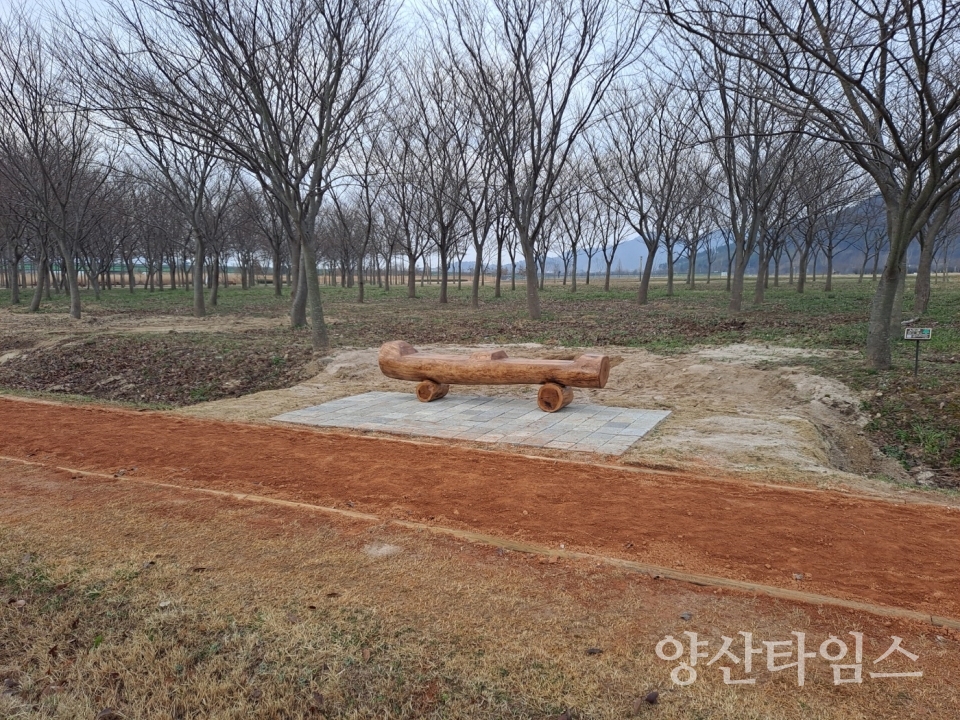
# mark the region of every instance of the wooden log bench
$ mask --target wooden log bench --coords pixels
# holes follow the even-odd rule
[[[470,355],[431,354],[421,353],[404,341],[390,341],[381,346],[378,357],[380,369],[389,378],[419,382],[415,393],[422,403],[445,397],[451,384],[485,385],[520,384],[539,384],[538,405],[544,412],[554,412],[569,404],[573,398],[573,387],[592,388],[604,388],[609,375],[610,363],[608,356],[597,354],[584,354],[573,360],[560,360],[509,358],[504,350],[476,352]]]

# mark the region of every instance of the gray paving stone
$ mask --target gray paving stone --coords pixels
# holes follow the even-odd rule
[[[408,435],[563,449],[611,454],[621,454],[669,415],[669,411],[629,409],[576,403],[555,413],[543,413],[536,406],[535,398],[512,398],[451,395],[428,404],[420,403],[412,393],[370,392],[278,415],[273,420],[324,427],[352,428]]]

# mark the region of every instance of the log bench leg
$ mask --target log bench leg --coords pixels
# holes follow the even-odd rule
[[[423,380],[416,386],[416,395],[419,401],[423,402],[427,402],[444,397],[448,392],[450,387],[449,384],[443,384],[434,382],[430,380]]]
[[[541,385],[537,398],[538,406],[545,412],[554,412],[570,404],[573,399],[573,388],[562,386],[556,383],[549,382]]]

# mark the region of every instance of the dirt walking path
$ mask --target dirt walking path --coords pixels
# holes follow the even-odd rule
[[[140,477],[188,486],[222,489],[356,510],[613,556],[702,573],[960,618],[960,510],[940,506],[886,502],[839,492],[762,485],[729,478],[719,480],[680,474],[652,473],[432,444],[420,444],[272,426],[200,420],[167,414],[51,404],[0,398],[0,455],[84,469]]]

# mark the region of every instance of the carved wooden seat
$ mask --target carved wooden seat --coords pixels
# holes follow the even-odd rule
[[[597,354],[584,354],[573,360],[559,360],[508,358],[503,350],[477,352],[467,356],[457,355],[420,353],[405,341],[390,341],[381,346],[378,358],[381,371],[388,377],[402,380],[419,381],[416,391],[418,399],[424,403],[446,396],[450,384],[541,384],[538,394],[538,406],[546,412],[554,412],[569,404],[573,398],[572,387],[603,388],[609,376],[610,362],[608,356]]]

